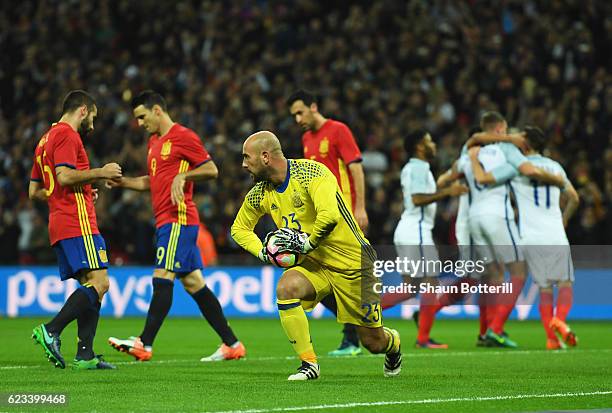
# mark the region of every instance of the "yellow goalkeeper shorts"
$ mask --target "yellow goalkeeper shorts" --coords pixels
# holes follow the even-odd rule
[[[316,292],[316,298],[312,301],[302,300],[302,306],[305,311],[312,311],[316,305],[325,297],[330,294],[334,294],[337,302],[337,322],[342,323],[348,323],[373,328],[382,327],[382,311],[380,303],[380,295],[374,292],[373,285],[376,280],[371,271],[364,271],[349,275],[326,268],[317,263],[307,259],[301,264],[288,270],[294,270],[300,272],[311,282]]]

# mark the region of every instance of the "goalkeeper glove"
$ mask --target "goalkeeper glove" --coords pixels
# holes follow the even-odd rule
[[[294,252],[302,254],[307,254],[315,248],[310,242],[308,234],[287,228],[281,228],[275,232],[275,236],[277,237],[276,244],[281,250]]]
[[[258,254],[258,257],[263,263],[268,264],[270,263],[266,250],[266,249],[265,245],[260,251]]]
[[[269,264],[270,262],[269,257],[267,253],[267,245],[270,238],[274,233],[276,231],[271,231],[266,234],[266,235],[263,242],[263,246],[259,253],[258,254],[258,258],[264,263]]]

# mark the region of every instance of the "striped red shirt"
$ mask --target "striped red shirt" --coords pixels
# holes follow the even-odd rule
[[[352,209],[354,209],[356,195],[354,188],[353,178],[348,169],[348,165],[353,162],[361,162],[361,153],[357,145],[354,137],[351,131],[346,124],[328,118],[319,130],[315,131],[308,131],[303,134],[302,139],[304,154],[304,158],[314,160],[325,164],[332,172],[335,176],[346,200],[350,200]]]
[[[92,194],[92,185],[72,186],[62,186],[58,184],[55,168],[59,166],[63,166],[79,170],[88,170],[90,166],[89,161],[80,136],[69,124],[61,122],[53,125],[50,129],[40,140],[35,150],[34,159],[31,175],[31,180],[41,182],[49,195],[48,201],[49,211],[49,233],[51,246],[61,240],[81,236],[86,238],[94,234],[99,234]]]
[[[175,124],[163,138],[156,134],[151,136],[148,145],[148,169],[150,180],[150,189],[157,228],[169,223],[178,223],[184,225],[199,225],[199,219],[196,207],[192,199],[193,195],[193,182],[186,181],[184,189],[184,201],[177,205],[172,205],[171,198],[171,188],[172,182],[176,175],[196,168],[212,159],[206,150],[200,138],[194,131],[179,124]]]

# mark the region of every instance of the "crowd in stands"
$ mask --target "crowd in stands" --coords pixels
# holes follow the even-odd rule
[[[593,0],[464,0],[398,1],[384,0],[368,2],[300,0],[185,1],[121,0],[78,1],[26,0],[0,4],[0,89],[0,263],[52,264],[56,257],[48,245],[45,205],[34,205],[27,196],[33,150],[38,140],[58,117],[61,98],[71,89],[85,89],[95,96],[99,108],[93,136],[84,141],[92,167],[118,161],[127,177],[145,174],[147,136],[132,117],[130,98],[144,89],[155,89],[166,97],[172,119],[197,131],[220,170],[218,180],[197,185],[195,198],[200,214],[214,238],[223,264],[240,253],[228,231],[252,179],[241,168],[242,141],[254,131],[268,128],[280,137],[287,157],[301,157],[301,131],[290,116],[285,100],[298,87],[321,94],[320,112],[349,124],[362,151],[366,178],[367,210],[371,225],[368,236],[374,244],[390,244],[403,207],[399,176],[406,159],[402,138],[414,128],[427,128],[438,143],[437,176],[450,166],[483,110],[496,110],[505,115],[511,127],[540,126],[551,140],[547,154],[562,163],[581,197],[580,208],[567,229],[571,244],[612,244],[612,62],[612,2]],[[114,264],[152,264],[154,225],[148,194],[101,188],[97,208],[99,227],[109,246]],[[439,243],[452,244],[457,201],[439,203],[435,234]],[[272,228],[270,222],[264,222],[260,231]]]

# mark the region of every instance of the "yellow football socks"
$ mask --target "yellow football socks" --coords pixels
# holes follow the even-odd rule
[[[299,356],[301,360],[313,363],[317,363],[317,358],[315,353],[313,347],[309,332],[309,326],[308,321],[299,299],[279,300],[277,302],[281,324],[295,351]]]
[[[388,340],[387,347],[386,345],[385,353],[396,353],[400,348],[400,338],[398,333],[394,330],[390,329],[384,326],[383,329],[384,333]]]

